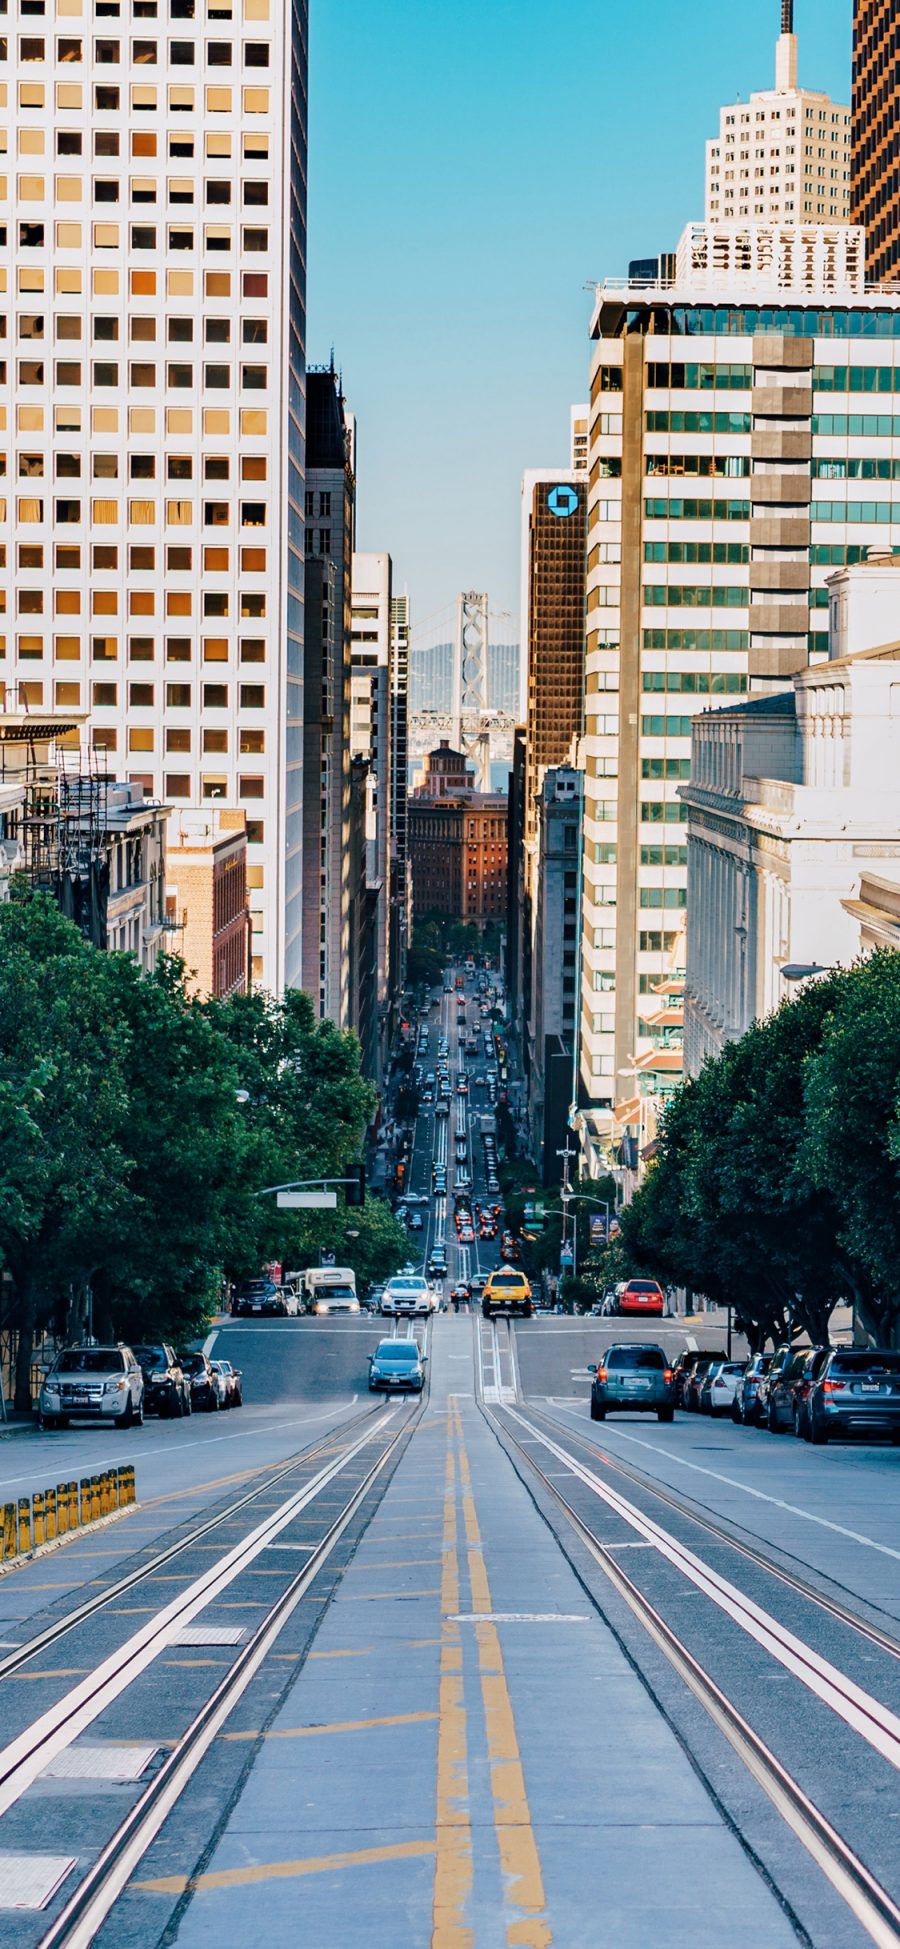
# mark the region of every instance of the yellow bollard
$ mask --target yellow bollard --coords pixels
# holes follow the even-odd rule
[[[45,1528],[46,1540],[50,1542],[56,1540],[58,1535],[58,1521],[57,1492],[55,1487],[48,1489],[45,1493],[44,1501],[45,1505]]]
[[[98,1520],[101,1514],[101,1478],[98,1474],[91,1478],[91,1495],[90,1520],[94,1521]]]
[[[90,1477],[81,1478],[80,1487],[80,1498],[79,1521],[82,1526],[89,1524],[91,1519],[92,1483]]]
[[[16,1556],[18,1550],[17,1531],[17,1511],[15,1502],[10,1502],[3,1505],[2,1516],[3,1544],[3,1560]]]
[[[31,1551],[31,1507],[29,1498],[19,1498],[18,1507],[18,1553],[22,1554]]]
[[[60,1537],[68,1532],[69,1503],[67,1483],[59,1483],[55,1493],[57,1528],[57,1533]]]
[[[35,1491],[32,1498],[32,1533],[33,1547],[36,1549],[46,1542],[45,1515],[45,1500],[43,1492]]]
[[[101,1516],[106,1516],[108,1512],[108,1471],[103,1470],[98,1478],[99,1488],[99,1501],[100,1505],[99,1512]]]
[[[135,1503],[135,1473],[133,1465],[129,1465],[120,1470],[120,1506],[128,1507]]]
[[[69,1510],[68,1517],[68,1527],[71,1532],[79,1528],[79,1494],[77,1481],[70,1481],[67,1486]]]

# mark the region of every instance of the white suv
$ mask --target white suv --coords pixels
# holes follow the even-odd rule
[[[382,1314],[386,1316],[414,1316],[420,1314],[430,1314],[436,1308],[436,1298],[422,1274],[400,1274],[390,1280],[384,1289],[380,1304]]]
[[[114,1346],[89,1344],[62,1349],[45,1377],[40,1391],[39,1418],[41,1429],[66,1426],[70,1418],[106,1419],[123,1428],[144,1421],[144,1384],[142,1371],[131,1349],[120,1343]]]

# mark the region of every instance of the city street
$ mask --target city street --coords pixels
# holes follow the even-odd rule
[[[0,1872],[0,1943],[207,1944],[251,1939],[264,1903],[266,1934],[346,1949],[469,1949],[673,1945],[846,1948],[898,1940],[897,1768],[900,1763],[900,1553],[895,1532],[899,1453],[888,1446],[808,1445],[680,1412],[670,1427],[640,1415],[591,1426],[587,1369],[613,1340],[656,1338],[673,1358],[695,1327],[558,1318],[485,1322],[479,1312],[416,1323],[365,1317],[224,1323],[214,1347],[243,1370],[244,1409],[111,1435],[91,1430],[9,1439],[0,1450],[6,1493],[127,1458],[137,1468],[138,1508],[0,1577]],[[370,1400],[367,1359],[380,1339],[416,1335],[430,1356],[426,1400]],[[457,1247],[451,1217],[456,1168],[449,1163],[447,1198],[430,1199],[425,1255],[446,1231],[451,1277],[479,1271],[479,1245]],[[456,1024],[449,1028],[455,1153],[457,1104],[476,1199],[484,1182],[471,1112],[457,1092]],[[419,1116],[411,1188],[426,1195],[445,1120]]]

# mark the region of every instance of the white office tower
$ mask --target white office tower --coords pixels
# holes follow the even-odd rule
[[[392,774],[391,735],[391,650],[392,560],[387,553],[353,554],[351,609],[351,756],[368,761],[366,821],[367,882],[375,913],[374,959],[377,1021],[377,1078],[380,1082],[386,1050],[389,1003],[391,794]]]
[[[89,737],[114,771],[181,808],[217,802],[246,812],[255,979],[278,989],[298,974],[301,840],[307,0],[282,8],[270,0],[75,0],[25,0],[10,12],[1,119],[9,155],[3,189],[0,302],[5,337],[0,419],[5,484],[0,585],[6,616],[3,681],[28,702],[89,711]]]
[[[850,183],[850,110],[825,94],[798,87],[798,44],[793,29],[793,0],[781,0],[782,30],[776,49],[775,89],[751,94],[748,101],[729,104],[721,110],[719,136],[706,144],[706,217],[708,221],[848,223]]]
[[[705,271],[653,287],[612,281],[599,288],[592,327],[585,723],[580,761],[585,775],[580,1092],[585,1150],[597,1170],[622,1106],[678,1083],[678,1010],[660,1008],[661,986],[682,946],[688,884],[684,808],[677,793],[690,774],[693,714],[784,681],[827,655],[828,577],[839,567],[865,559],[872,543],[900,549],[900,297],[863,288],[861,263],[818,290],[800,247],[792,287],[785,289],[759,259],[732,276],[730,290],[709,292]]]

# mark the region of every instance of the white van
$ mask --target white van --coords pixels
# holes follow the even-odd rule
[[[360,1310],[354,1271],[349,1268],[326,1267],[307,1269],[304,1276],[306,1298],[308,1310],[316,1315],[345,1314],[358,1314]]]

